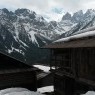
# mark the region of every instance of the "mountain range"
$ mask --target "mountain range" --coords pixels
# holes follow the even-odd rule
[[[33,11],[31,11],[28,9],[18,9],[13,12],[8,10],[9,9],[3,8],[5,9],[0,9],[0,51],[1,51],[20,60],[25,62],[29,64],[31,63],[44,62],[44,60],[48,60],[49,53],[48,50],[43,50],[38,47],[43,47],[43,46],[48,44],[51,43],[51,42],[61,38],[66,37],[79,33],[81,30],[92,27],[95,25],[95,10],[89,9],[84,14],[82,10],[81,10],[77,12],[72,15],[69,13],[68,12],[63,16],[61,21],[59,22],[53,21],[47,22],[44,17],[39,15]]]

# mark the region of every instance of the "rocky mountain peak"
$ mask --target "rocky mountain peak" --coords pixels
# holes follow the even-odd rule
[[[95,10],[93,9],[88,9],[85,14],[89,14],[90,12],[90,14],[95,12]]]
[[[9,13],[8,9],[4,8],[3,7],[2,11],[7,14],[9,14]]]
[[[84,22],[88,22],[92,20],[95,16],[95,10],[92,9],[88,9],[84,15],[83,20]]]
[[[91,16],[91,17],[95,16],[95,10],[91,9],[88,9],[84,15],[84,17],[88,17]]]
[[[78,10],[80,11],[74,13],[74,15],[83,15],[83,11],[82,10]]]
[[[15,14],[19,16],[23,15],[24,16],[30,16],[31,18],[31,15],[35,17],[36,13],[33,11],[28,10],[30,9],[22,9],[24,8],[15,10]]]
[[[54,26],[55,28],[57,26],[57,22],[55,21],[50,21],[50,24]]]
[[[17,9],[16,11],[15,9],[15,14],[20,15],[18,14],[28,13],[31,11],[27,9]]]
[[[71,18],[71,14],[67,12],[62,18],[62,20],[70,20]]]
[[[84,15],[82,10],[79,11],[74,13],[72,17],[72,22],[76,23],[80,22],[81,19],[82,21],[83,15]]]

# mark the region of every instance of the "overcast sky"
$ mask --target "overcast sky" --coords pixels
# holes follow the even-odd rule
[[[14,10],[18,8],[27,8],[34,11],[39,14],[41,14],[47,16],[49,15],[51,19],[55,19],[55,20],[60,18],[64,13],[68,12],[73,13],[79,10],[83,10],[84,12],[88,9],[95,9],[95,0],[0,0],[0,6],[1,10],[3,8],[8,8],[10,10]]]

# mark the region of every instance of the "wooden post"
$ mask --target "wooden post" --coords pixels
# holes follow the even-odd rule
[[[52,70],[52,49],[50,49],[50,70]]]

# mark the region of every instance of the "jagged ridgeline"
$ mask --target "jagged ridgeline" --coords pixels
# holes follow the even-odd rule
[[[47,22],[44,17],[37,14],[33,11],[26,9],[18,9],[13,12],[8,10],[5,7],[4,9],[0,9],[0,51],[1,51],[10,55],[18,59],[28,63],[30,64],[39,62],[43,63],[42,62],[48,63],[45,61],[48,60],[49,53],[47,50],[43,50],[38,47],[43,47],[43,46],[48,44],[55,40],[60,38],[65,37],[79,33],[79,31],[93,26],[95,25],[95,10],[90,9],[85,13],[81,12],[83,11],[81,10],[73,14],[73,16],[72,17],[70,13],[67,13],[63,16],[61,21],[59,22],[53,21]]]

